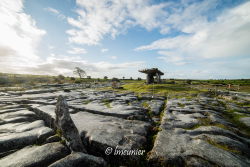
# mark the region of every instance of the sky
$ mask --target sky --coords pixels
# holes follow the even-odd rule
[[[87,75],[97,79],[105,76],[123,78],[138,77],[145,78],[144,74],[138,72],[138,70],[148,68],[157,68],[164,72],[163,78],[204,79],[233,79],[250,78],[250,1],[246,0],[0,0],[0,72],[10,73],[56,75],[74,76],[73,71],[75,67],[79,67],[86,71]]]

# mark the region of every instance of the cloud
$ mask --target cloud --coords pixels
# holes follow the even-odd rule
[[[95,77],[102,77],[106,75],[114,77],[114,76],[119,77],[120,77],[122,73],[127,70],[134,70],[139,68],[143,66],[144,62],[139,61],[131,62],[127,62],[115,64],[110,63],[105,61],[99,62],[94,62],[96,63],[86,61],[79,57],[62,57],[57,55],[53,55],[53,56],[48,57],[44,62],[36,65],[37,66],[31,67],[27,67],[21,70],[26,71],[32,71],[33,73],[40,74],[57,75],[62,74],[67,76],[71,76],[73,75],[73,71],[75,67],[79,67],[86,71],[87,74],[92,76]],[[119,74],[117,73],[120,72]]]
[[[195,79],[234,79],[249,78],[249,72],[250,68],[249,66],[250,58],[239,58],[238,60],[234,60],[226,59],[222,61],[209,61],[205,63],[200,64],[201,68],[189,69],[187,68],[183,69],[181,68],[169,69],[165,75],[165,77],[170,78],[174,78]]]
[[[108,51],[110,50],[106,48],[102,48],[104,49],[101,49],[102,54],[103,53]]]
[[[51,53],[48,57],[40,57],[37,49],[42,38],[46,33],[46,31],[38,28],[34,19],[23,11],[23,1],[19,0],[14,1],[4,0],[0,0],[0,25],[1,29],[0,34],[0,62],[1,72],[18,73],[49,75],[56,75],[60,74],[72,76],[74,67],[78,66],[86,70],[87,74],[91,75],[94,77],[102,77],[106,75],[120,77],[126,70],[134,70],[144,65],[144,62],[139,61],[131,62],[126,62],[114,64],[106,61],[100,62],[91,62],[84,60],[79,56],[62,56]],[[82,54],[86,52],[84,48],[73,47],[68,53],[75,54]],[[49,45],[48,48],[53,49],[53,46]]]
[[[219,1],[202,1],[184,6],[186,5],[180,5],[180,7],[172,7],[176,10],[173,10],[163,23],[169,25],[170,30],[174,30],[181,33],[176,33],[176,35],[156,40],[150,44],[137,47],[135,51],[142,51],[155,50],[160,56],[157,58],[163,60],[169,65],[185,65],[186,69],[183,71],[172,72],[173,76],[178,76],[182,73],[183,77],[200,78],[238,78],[240,77],[249,78],[249,74],[245,72],[250,70],[250,67],[241,64],[249,61],[249,57],[250,49],[249,45],[250,41],[250,3],[249,1],[232,8],[221,10],[221,13],[211,19],[208,13],[214,13],[212,11]],[[200,72],[194,72],[193,68]]]
[[[164,55],[157,58],[163,60],[166,62],[172,64],[180,66],[178,65],[184,65],[188,63],[186,59],[185,61],[185,58],[181,56],[175,55],[175,53],[173,53],[166,51],[159,51],[158,54],[162,55]]]
[[[45,10],[55,14],[59,14],[60,12],[57,10],[53,8],[49,7],[43,9]]]
[[[24,13],[23,8],[23,1],[21,0],[12,1],[6,0],[1,0],[0,3],[1,8],[0,9],[0,25],[1,29],[0,34],[1,38],[0,39],[0,64],[2,72],[13,72],[20,66],[31,65],[36,62],[39,62],[39,57],[37,54],[37,48],[41,39],[46,33],[46,31],[38,28],[36,25],[35,19],[34,21],[31,16]]]
[[[226,11],[216,18],[216,20],[212,21],[203,20],[201,26],[197,26],[196,23],[189,22],[181,26],[180,30],[186,31],[188,29],[190,33],[183,35],[178,35],[174,37],[160,39],[155,41],[148,45],[138,47],[136,50],[163,50],[171,52],[172,56],[177,55],[175,56],[196,57],[209,58],[226,57],[243,55],[247,56],[250,52],[249,44],[250,42],[250,38],[248,38],[250,35],[250,1],[232,9]],[[193,17],[199,17],[194,15]],[[185,16],[181,16],[182,19]]]
[[[67,18],[68,23],[75,28],[67,30],[67,34],[69,34],[69,42],[79,44],[93,45],[97,45],[105,36],[110,36],[114,38],[118,35],[126,32],[128,28],[136,26],[142,27],[150,31],[155,28],[159,28],[162,29],[162,32],[167,32],[167,28],[162,26],[161,21],[166,15],[166,13],[163,9],[169,4],[167,3],[154,4],[149,0],[128,0],[124,1],[112,0],[107,1],[107,0],[102,1],[96,0],[77,0],[76,3],[79,7],[75,12],[79,15],[76,19],[71,17]]]
[[[117,59],[117,56],[111,56],[110,58],[114,60]]]
[[[47,47],[51,50],[55,49],[55,47],[51,45],[50,45]]]
[[[66,19],[66,16],[62,14],[59,10],[49,7],[45,8],[44,9],[44,10],[49,12],[57,16],[58,18],[64,20],[62,19]]]
[[[67,51],[69,54],[85,54],[88,52],[83,48],[73,47],[72,49]]]

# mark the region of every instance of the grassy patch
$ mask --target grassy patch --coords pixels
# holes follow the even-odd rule
[[[250,107],[250,102],[249,101],[239,102],[235,101],[237,102],[233,102],[236,103],[238,106],[243,107]]]
[[[22,87],[0,87],[0,91],[2,92],[13,91],[23,91],[28,90]]]
[[[149,104],[145,101],[142,103],[143,108],[147,109],[148,111],[148,113],[147,113],[150,118],[152,118],[154,116],[153,112],[152,112]]]
[[[237,127],[240,131],[245,132],[245,135],[246,133],[249,137],[250,135],[250,128],[243,123],[239,120],[241,118],[245,116],[243,115],[241,115],[234,113],[238,111],[236,110],[228,110],[224,112],[223,111],[223,115],[226,119],[227,120]]]
[[[229,146],[222,144],[218,143],[215,141],[207,137],[206,140],[208,143],[218,148],[222,149],[226,151],[229,151],[235,153],[240,154],[241,152],[232,148],[229,147]]]
[[[197,92],[197,90],[195,89],[193,89],[184,84],[154,84],[149,85],[142,83],[129,83],[131,84],[127,84],[123,85],[124,90],[127,90],[138,93],[145,93],[160,94],[165,96],[169,93],[178,92],[189,92],[187,93],[193,92]]]
[[[228,127],[222,124],[217,123],[213,123],[211,119],[207,117],[205,118],[198,118],[199,122],[199,123],[189,128],[185,128],[183,129],[189,130],[193,130],[202,126],[214,126],[228,130],[233,130]]]
[[[56,132],[56,136],[60,137],[61,139],[62,135],[62,131],[59,129],[57,129]]]
[[[111,102],[112,101],[108,99],[104,99],[103,98],[102,103],[104,103],[104,105],[108,108],[112,108],[110,104]]]
[[[198,128],[203,125],[197,124],[193,126],[188,128],[184,128],[182,129],[189,130],[193,130]]]
[[[145,100],[142,104],[143,107],[147,109],[150,109],[150,106],[149,105]]]
[[[178,102],[177,104],[179,108],[180,106],[181,108],[185,107],[185,104],[181,103]]]
[[[85,105],[90,103],[92,101],[88,100],[83,101],[83,105],[84,103]]]
[[[206,126],[214,124],[213,123],[211,119],[207,117],[203,118],[198,118],[199,121],[201,126]]]
[[[160,122],[161,122],[164,115],[165,110],[167,106],[167,101],[166,99],[160,109],[160,113],[159,118],[160,116]]]
[[[66,145],[66,141],[63,136],[62,133],[63,132],[59,129],[57,129],[56,132],[55,136],[61,137],[60,138],[61,140],[59,142],[64,145]]]

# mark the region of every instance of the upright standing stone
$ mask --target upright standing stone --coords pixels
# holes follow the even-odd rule
[[[86,154],[86,151],[83,145],[77,129],[75,125],[70,116],[67,102],[66,101],[63,96],[60,95],[58,98],[56,106],[55,115],[56,113],[56,118],[55,122],[57,129],[61,131],[62,132],[62,136],[66,139],[66,143],[70,148],[72,151],[81,152],[85,152]]]

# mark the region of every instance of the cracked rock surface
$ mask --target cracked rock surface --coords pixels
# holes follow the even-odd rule
[[[132,92],[116,92],[108,90],[86,89],[89,85],[84,85],[80,88],[73,85],[48,85],[37,90],[0,92],[0,166],[49,166],[54,167],[71,166],[151,166],[250,166],[250,139],[249,135],[250,111],[249,106],[243,106],[239,104],[249,104],[250,95],[219,92],[217,98],[204,94],[190,98],[172,98],[144,96],[138,97]],[[145,150],[144,156],[137,155],[123,156],[113,154],[117,146],[122,150]],[[105,154],[106,149],[110,147],[113,151],[110,155]],[[240,101],[232,100],[235,95]]]
[[[218,100],[212,98],[202,97],[202,98],[191,100],[180,99],[176,100],[169,100],[162,119],[161,122],[160,129],[155,140],[153,148],[150,152],[149,159],[152,165],[161,165],[165,166],[169,165],[182,166],[250,166],[250,150],[249,152],[250,141],[249,136],[241,132],[236,126],[225,119],[225,106],[218,102]]]

